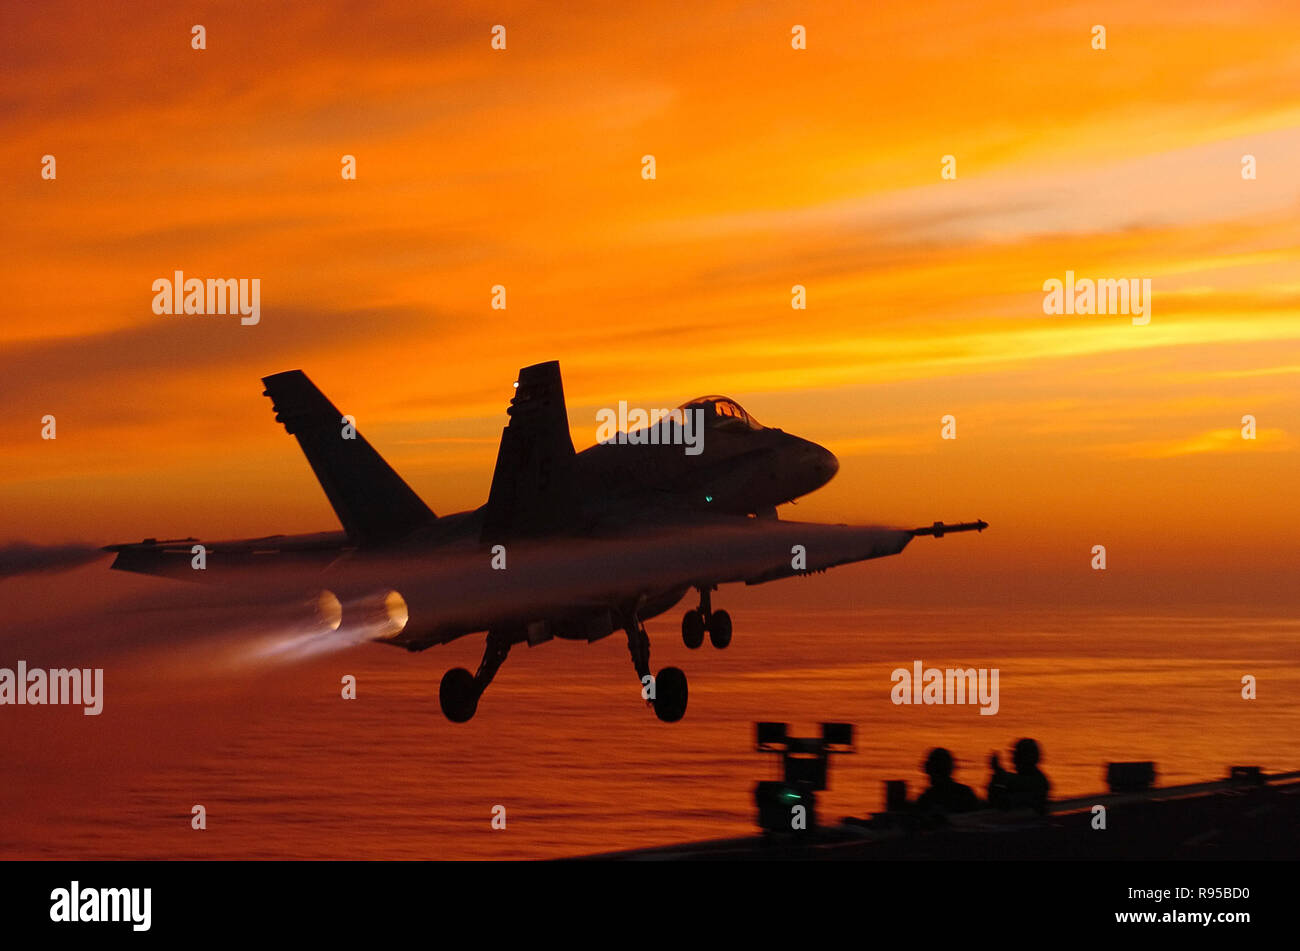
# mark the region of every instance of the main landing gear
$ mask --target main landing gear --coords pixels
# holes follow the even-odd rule
[[[732,622],[729,614],[726,610],[713,611],[711,607],[711,592],[714,587],[699,587],[700,603],[698,608],[686,612],[682,621],[682,638],[686,648],[695,649],[701,647],[706,631],[714,648],[723,649],[730,644],[732,637]]]
[[[454,668],[445,673],[440,684],[439,698],[443,713],[451,722],[461,723],[466,722],[474,716],[479,698],[490,683],[509,652],[512,641],[507,637],[493,630],[487,636],[483,658],[476,674],[472,675],[464,668]]]
[[[649,657],[650,643],[644,626],[634,610],[625,618],[624,627],[627,634],[629,650],[637,676],[642,686],[642,693],[658,718],[665,722],[676,722],[682,718],[686,710],[688,698],[688,687],[686,675],[677,667],[666,667],[661,669],[657,677],[652,677],[650,673]]]
[[[688,699],[688,685],[685,673],[677,667],[663,667],[656,676],[651,676],[649,659],[650,647],[648,635],[638,613],[639,608],[631,608],[622,614],[621,627],[626,631],[629,651],[644,697],[659,719],[665,722],[677,722],[685,715]],[[523,635],[513,636],[500,631],[490,631],[487,636],[483,657],[476,675],[463,668],[448,669],[441,681],[439,695],[441,708],[448,720],[457,723],[467,722],[475,715],[479,699],[508,655],[512,645],[524,639]],[[726,612],[710,612],[702,610],[699,618],[709,617],[709,633],[715,645],[721,647],[730,641],[731,624]],[[702,626],[695,647],[702,642],[704,628]],[[703,592],[703,603],[707,609],[708,593]]]

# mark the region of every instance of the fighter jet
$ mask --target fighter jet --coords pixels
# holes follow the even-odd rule
[[[477,509],[437,517],[300,369],[263,378],[278,421],[295,437],[341,524],[342,531],[206,542],[191,538],[112,545],[114,569],[203,581],[274,577],[287,590],[316,588],[323,624],[358,632],[363,639],[419,651],[471,634],[486,633],[484,653],[476,674],[459,667],[445,672],[439,691],[442,713],[453,722],[467,722],[509,651],[520,643],[535,646],[554,638],[594,641],[624,631],[642,697],[661,721],[676,722],[686,713],[687,676],[675,666],[651,673],[646,621],[670,610],[694,589],[699,601],[682,616],[681,635],[687,648],[727,647],[733,636],[731,614],[713,606],[712,592],[725,583],[757,584],[899,553],[915,537],[986,529],[984,520],[909,529],[788,522],[777,518],[777,507],[823,487],[838,471],[838,459],[823,446],[759,423],[735,401],[716,395],[689,401],[652,426],[620,433],[578,453],[573,446],[559,365],[554,361],[522,368],[509,405],[487,501]]]

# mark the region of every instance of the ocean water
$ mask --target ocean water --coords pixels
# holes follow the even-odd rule
[[[1083,612],[789,611],[736,609],[734,643],[726,650],[684,648],[674,613],[651,622],[652,666],[680,665],[690,677],[690,708],[681,723],[662,724],[644,707],[621,634],[593,644],[565,642],[515,648],[469,724],[449,724],[437,707],[438,680],[449,666],[477,667],[480,638],[414,654],[370,643],[271,665],[237,637],[218,652],[193,649],[193,640],[137,646],[106,666],[106,712],[96,718],[67,707],[6,707],[0,794],[0,858],[91,858],[517,859],[567,856],[752,833],[754,783],[777,774],[778,760],[754,751],[754,721],[785,720],[796,735],[813,735],[825,719],[852,722],[857,750],[832,761],[830,789],[818,797],[824,820],[881,809],[885,780],[904,779],[914,795],[925,781],[919,765],[932,745],[946,745],[958,759],[957,778],[984,791],[991,751],[1003,756],[1021,735],[1038,739],[1056,798],[1102,791],[1108,760],[1154,760],[1164,784],[1220,778],[1231,764],[1257,764],[1272,772],[1300,768],[1300,670],[1296,664],[1300,622],[1287,618],[1123,617]],[[1000,712],[986,717],[974,706],[895,705],[890,672],[918,660],[927,666],[997,667]],[[1257,678],[1257,700],[1241,698],[1244,675]],[[357,699],[340,697],[344,675],[357,678]],[[206,808],[206,830],[190,828],[194,805]],[[505,807],[505,830],[491,827],[496,806]]]

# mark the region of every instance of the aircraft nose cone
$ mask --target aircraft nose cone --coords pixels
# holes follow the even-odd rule
[[[827,482],[838,472],[839,464],[837,457],[827,449],[819,445],[815,445],[814,467],[818,473],[824,476],[823,483]]]
[[[829,482],[838,471],[839,463],[835,455],[824,447],[812,442],[807,442],[804,448],[804,458],[805,468],[811,477],[814,489],[822,486]]]

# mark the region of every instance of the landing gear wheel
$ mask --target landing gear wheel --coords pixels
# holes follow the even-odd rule
[[[711,642],[715,648],[722,649],[728,646],[732,638],[732,621],[727,611],[721,610],[715,612],[709,617],[708,630]]]
[[[475,714],[479,697],[479,691],[473,675],[465,668],[454,668],[445,673],[440,684],[440,702],[443,713],[451,722],[462,723],[471,719]]]
[[[664,722],[675,722],[681,719],[685,712],[688,698],[687,676],[679,669],[674,667],[664,667],[655,679],[655,695],[654,708],[656,716]]]
[[[706,627],[704,615],[700,610],[691,610],[684,614],[682,622],[682,638],[686,647],[690,649],[697,649],[703,645]]]

